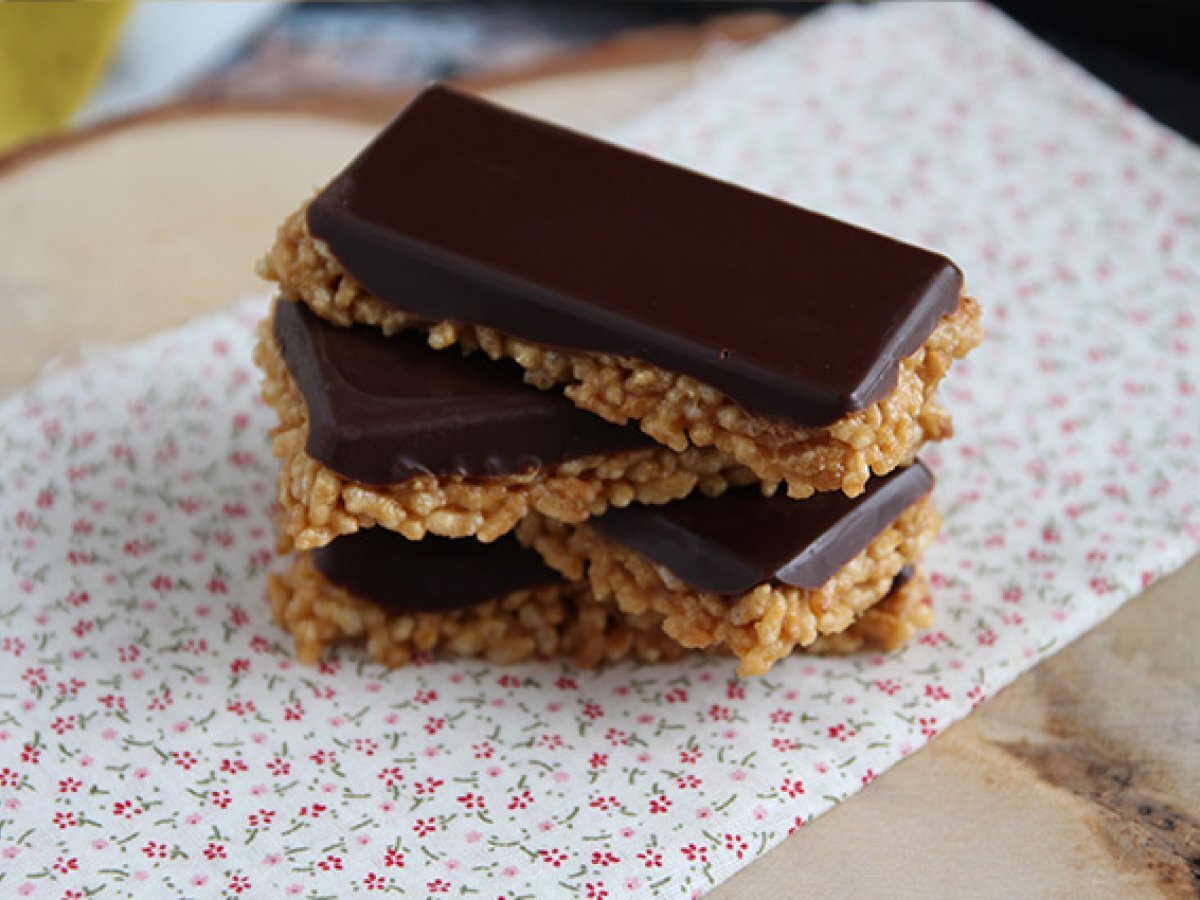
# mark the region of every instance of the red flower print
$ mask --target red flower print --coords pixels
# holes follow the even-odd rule
[[[236,658],[230,664],[230,672],[234,675],[244,674],[250,671],[250,660],[245,658]]]
[[[661,794],[657,797],[651,799],[649,806],[649,810],[651,814],[662,814],[668,812],[673,803],[665,794]]]
[[[221,809],[225,809],[232,803],[232,797],[228,788],[210,791],[210,802],[214,805]]]
[[[302,806],[298,812],[298,816],[319,819],[327,810],[326,806],[322,804],[313,804],[310,806],[308,805]]]
[[[661,852],[652,848],[647,848],[635,855],[642,861],[646,868],[661,868],[663,865],[663,858]]]
[[[682,764],[694,764],[699,761],[703,753],[699,748],[691,747],[680,750],[679,758]]]
[[[562,676],[555,681],[555,686],[561,690],[578,690],[578,682],[573,678]]]
[[[936,735],[938,731],[936,725],[937,719],[934,717],[920,717],[918,721],[922,735],[926,737],[932,737]]]
[[[745,687],[742,683],[735,681],[731,681],[727,683],[726,695],[727,699],[734,700],[740,700],[745,699],[746,695]]]
[[[528,789],[524,789],[519,792],[512,795],[506,807],[510,810],[525,809],[535,801],[532,792]]]
[[[79,822],[74,811],[59,811],[54,814],[53,819],[53,824],[60,829],[65,829],[77,826]]]
[[[251,883],[248,877],[242,874],[233,874],[228,884],[228,890],[235,894],[241,894],[247,891],[251,888]]]
[[[341,871],[344,865],[341,857],[333,854],[329,854],[317,863],[317,867],[324,871]]]
[[[19,772],[8,767],[0,768],[0,787],[9,787],[14,788],[18,786],[22,777]]]
[[[516,688],[522,685],[521,679],[514,675],[508,674],[503,674],[497,679],[497,683],[500,687],[507,688]]]
[[[285,721],[299,721],[303,719],[305,715],[305,711],[303,706],[298,700],[284,709],[284,717]]]
[[[967,697],[972,701],[972,709],[980,703],[981,703],[984,698],[984,693],[982,687],[978,685],[974,685],[967,693]]]
[[[372,738],[354,738],[354,747],[355,751],[362,753],[367,756],[373,756],[377,751],[379,746],[377,741]]]
[[[236,774],[244,772],[248,770],[248,765],[240,758],[223,758],[219,768],[222,773],[231,774]]]
[[[473,754],[476,759],[489,759],[494,755],[495,749],[491,743],[487,741],[472,745]]]
[[[664,699],[669,703],[680,703],[687,702],[689,695],[687,691],[679,687],[673,688],[664,695]]]
[[[141,815],[144,811],[135,801],[129,800],[118,800],[112,805],[112,814],[127,819],[131,819],[136,815]]]
[[[738,859],[742,859],[746,850],[748,849],[748,844],[740,834],[734,834],[726,833],[724,839],[724,844],[726,850],[734,853]]]
[[[730,721],[732,714],[730,708],[717,704],[713,704],[710,708],[708,714],[713,721]]]
[[[605,739],[610,742],[613,746],[628,745],[628,735],[622,730],[614,728],[609,728],[605,734]]]
[[[689,773],[679,776],[676,780],[676,786],[682,789],[693,789],[701,786],[702,780],[694,774]]]
[[[538,742],[539,746],[552,750],[562,749],[565,745],[565,742],[561,735],[557,734],[542,734]]]
[[[802,780],[795,779],[788,777],[783,780],[780,788],[780,792],[791,798],[795,798],[804,794],[805,790]]]
[[[367,890],[374,890],[381,891],[386,890],[388,884],[387,879],[373,872],[369,872],[364,876],[363,883]]]
[[[893,696],[900,691],[900,685],[891,679],[884,679],[874,681],[874,686],[883,693],[889,696]]]
[[[445,726],[447,720],[443,717],[430,717],[424,725],[424,730],[431,735],[435,734]]]
[[[35,765],[39,763],[41,754],[41,748],[31,743],[24,743],[20,756],[21,762],[27,763]]]
[[[861,777],[861,783],[864,785],[871,783],[877,776],[874,770],[869,768]]]
[[[79,860],[75,857],[66,857],[59,855],[56,859],[52,867],[54,871],[62,875],[70,874],[70,872],[78,870],[79,866]]]
[[[386,849],[384,857],[384,865],[387,867],[404,868],[405,864],[405,854],[392,847]]]
[[[996,643],[997,637],[994,631],[989,628],[977,635],[977,642],[982,646],[992,646]]]
[[[926,684],[924,690],[924,697],[939,701],[949,700],[950,696],[943,686],[939,685]]]
[[[604,709],[598,704],[590,701],[583,704],[582,715],[586,718],[593,720],[600,718],[604,716]]]
[[[591,865],[605,867],[620,862],[619,858],[608,849],[603,851],[593,851],[591,858]]]
[[[419,796],[428,796],[433,794],[444,784],[444,780],[428,777],[422,781],[414,785],[414,791]]]
[[[593,769],[597,769],[606,767],[608,763],[608,754],[597,753],[593,753],[589,760],[589,766]]]
[[[828,736],[832,739],[836,739],[845,742],[851,737],[855,736],[857,732],[852,729],[847,723],[839,723],[828,728]]]
[[[290,774],[291,766],[289,762],[278,757],[274,757],[271,761],[266,764],[270,774],[276,777],[282,777]]]
[[[693,843],[689,843],[681,848],[681,852],[689,862],[708,863],[708,854],[707,847]]]
[[[429,882],[427,882],[427,890],[431,893],[448,893],[451,886],[450,883],[439,878]]]
[[[44,667],[30,667],[25,670],[21,677],[21,679],[31,686],[35,688],[43,686],[48,683],[48,678]]]
[[[437,823],[435,818],[431,817],[426,819],[418,819],[412,827],[412,829],[418,837],[425,837],[437,831]]]
[[[387,787],[393,787],[404,781],[404,775],[399,765],[393,765],[381,769],[378,774],[378,778],[384,781]]]
[[[252,813],[248,815],[248,827],[253,828],[270,826],[276,814],[274,810],[263,809],[259,809],[257,813]]]
[[[148,858],[155,859],[166,859],[169,854],[169,848],[165,844],[152,840],[146,843],[141,849],[143,854]]]
[[[772,724],[785,724],[790,722],[793,717],[793,712],[783,709],[777,709],[771,713],[769,717]]]
[[[1016,603],[1020,602],[1023,596],[1023,592],[1021,588],[1016,586],[1010,586],[1003,591],[1002,600],[1009,603]]]
[[[332,764],[336,762],[336,755],[333,751],[329,751],[324,749],[318,749],[308,756],[310,760],[317,765],[321,765]]]
[[[209,860],[223,859],[227,859],[227,851],[223,844],[215,842],[209,842],[203,852],[204,857]]]
[[[474,793],[469,792],[456,798],[457,802],[463,805],[466,810],[471,811],[478,811],[486,809],[486,805],[483,797]]]
[[[568,856],[563,850],[556,848],[550,849],[542,849],[538,850],[538,854],[540,861],[557,868],[561,867],[564,862],[568,859]]]
[[[79,791],[82,786],[82,781],[73,777],[68,777],[59,781],[58,786],[59,793],[75,793]],[[3,786],[3,774],[5,770],[0,770],[0,786]]]
[[[585,890],[585,900],[607,900],[609,893],[602,883],[597,883],[589,882],[584,884]]]
[[[798,746],[794,740],[789,738],[780,738],[776,737],[771,740],[771,744],[772,748],[782,752],[788,752],[797,749]]]
[[[154,590],[162,592],[169,591],[173,588],[174,584],[173,579],[164,574],[157,574],[150,580],[150,585]]]
[[[589,807],[603,811],[619,809],[622,805],[618,798],[609,794],[608,796],[598,796],[589,801]]]
[[[414,696],[414,702],[421,704],[428,704],[434,702],[438,699],[437,691],[422,689],[416,692]]]

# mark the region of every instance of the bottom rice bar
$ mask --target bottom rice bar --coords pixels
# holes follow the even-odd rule
[[[936,535],[941,522],[929,499],[932,475],[920,462],[871,482],[862,496],[852,501],[839,493],[821,494],[800,502],[744,490],[733,490],[718,498],[693,497],[661,507],[628,507],[574,526],[531,514],[517,529],[518,538],[569,579],[586,579],[598,599],[615,601],[622,612],[633,616],[655,615],[668,635],[688,648],[727,647],[739,660],[739,675],[760,675],[798,647],[809,647],[821,637],[842,634],[889,593],[898,574],[914,565]]]
[[[493,544],[430,538],[417,545],[382,529],[371,529],[338,540],[324,549],[296,555],[287,571],[268,580],[273,616],[296,639],[297,655],[304,663],[315,662],[332,643],[362,642],[371,658],[390,667],[403,666],[419,653],[481,658],[495,664],[509,664],[535,658],[566,657],[583,669],[632,657],[645,662],[674,661],[688,651],[662,630],[662,617],[655,613],[623,613],[612,600],[599,600],[585,582],[566,582],[508,536]],[[810,652],[838,654],[869,650],[892,650],[932,619],[925,580],[917,570],[905,569],[892,581],[884,599],[868,609],[842,634],[818,637],[805,649]]]

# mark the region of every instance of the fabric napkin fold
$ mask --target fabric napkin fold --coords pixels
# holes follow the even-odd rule
[[[946,531],[930,555],[938,624],[906,650],[888,657],[786,660],[763,679],[736,680],[727,659],[581,673],[556,662],[509,667],[430,661],[392,673],[349,651],[312,669],[296,665],[264,602],[264,574],[272,564],[270,511],[276,471],[248,350],[262,300],[40,382],[0,405],[0,894],[76,898],[106,885],[106,896],[333,896],[401,890],[412,895],[558,896],[691,895],[713,886],[922,745],[1004,684],[1112,612],[1122,601],[1200,550],[1200,216],[1200,153],[986,7],[961,4],[893,4],[829,10],[728,61],[694,88],[618,132],[617,138],[706,171],[946,252],[961,263],[985,309],[988,340],[946,383],[959,437],[924,455],[938,470]]]

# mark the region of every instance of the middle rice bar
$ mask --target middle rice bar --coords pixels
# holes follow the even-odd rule
[[[619,427],[574,407],[565,398],[525,386],[515,365],[432,351],[415,334],[388,336],[366,327],[342,328],[331,325],[297,302],[277,301],[272,317],[261,326],[255,360],[265,373],[263,393],[282,421],[273,433],[273,450],[283,463],[278,496],[285,512],[283,530],[299,550],[312,549],[366,526],[379,525],[417,541],[428,534],[491,541],[511,530],[527,512],[537,511],[564,521],[577,521],[629,503],[666,503],[699,488],[710,495],[754,481],[753,474],[714,448],[673,452],[631,427]]]
[[[819,636],[843,633],[863,612],[882,600],[901,571],[914,565],[936,535],[941,522],[928,497],[934,481],[928,469],[920,462],[870,482],[864,495],[852,500],[835,491],[800,501],[740,489],[716,498],[693,497],[661,507],[628,507],[573,526],[532,514],[517,529],[518,539],[537,550],[548,564],[572,580],[586,577],[598,600],[613,599],[625,614],[661,616],[663,631],[687,648],[726,647],[740,659],[739,675],[760,675],[797,647],[810,646]]]

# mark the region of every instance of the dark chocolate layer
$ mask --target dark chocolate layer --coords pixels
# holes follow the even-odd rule
[[[421,94],[310,204],[308,227],[367,290],[388,304],[433,320],[481,324],[540,344],[635,357],[711,384],[752,412],[802,425],[825,424],[881,399],[895,385],[899,360],[915,351],[960,298],[962,273],[942,256],[513,112],[436,85]]]
[[[574,458],[657,446],[634,426],[620,427],[575,407],[558,392],[544,392],[525,385],[517,364],[432,350],[416,332],[387,336],[369,327],[340,328],[323,321],[299,302],[279,301],[275,311],[274,336],[294,381],[304,396],[309,416],[308,454],[343,476],[370,485],[393,485],[425,473],[488,477],[526,472]]]
[[[545,565],[534,551],[523,548],[511,534],[486,545],[478,541],[428,537],[416,543],[383,528],[369,528],[341,538],[311,553],[315,567],[330,581],[360,597],[377,603],[393,611],[407,613],[448,611],[467,607],[520,590],[563,582],[560,575]]]
[[[852,500],[840,492],[819,493],[800,502],[780,494],[767,498],[753,488],[730,491],[716,499],[697,495],[663,506],[632,505],[589,520],[587,525],[662,566],[699,591],[730,595],[741,594],[766,581],[816,590],[898,518],[901,513],[932,489],[933,476],[921,462],[883,477],[870,479],[865,493]]]

